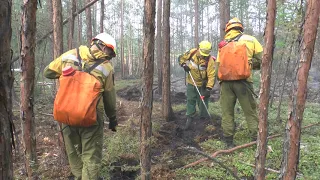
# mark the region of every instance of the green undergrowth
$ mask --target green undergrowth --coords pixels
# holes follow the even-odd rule
[[[114,133],[109,136],[105,136],[105,142],[106,148],[104,152],[104,167],[102,171],[105,177],[112,171],[114,162],[120,161],[121,158],[128,156],[139,162],[139,129],[121,128],[121,131]],[[299,172],[297,179],[320,179],[320,142],[320,130],[319,125],[302,130],[301,136]],[[268,135],[280,134],[280,137],[274,138],[268,140],[268,145],[266,161],[266,167],[277,171],[280,171],[283,152],[283,141],[286,123],[288,116],[288,102],[283,101],[280,112],[280,118],[277,118],[278,106],[278,102],[274,102],[273,107],[269,107],[268,120]],[[216,158],[243,179],[252,179],[254,175],[254,169],[251,165],[255,165],[255,161],[256,145],[250,147],[237,150],[230,154],[221,154]],[[219,179],[234,179],[227,171],[216,163],[208,160],[190,168],[182,169],[180,168],[175,170],[176,175],[176,179],[192,179],[196,180]],[[248,132],[246,122],[239,104],[237,102],[235,110],[236,133],[234,139],[236,146],[250,142],[250,138],[247,136]],[[320,105],[313,103],[306,103],[306,107],[304,111],[304,116],[302,126],[317,123],[319,120]],[[226,148],[225,144],[218,139],[211,138],[199,144],[202,150],[208,154],[212,154],[217,151]],[[171,157],[171,152],[167,151],[156,157],[172,163],[175,161],[186,165],[204,157],[190,153],[177,160],[170,161],[167,157]],[[209,111],[210,113],[221,117],[221,110],[219,102],[209,102]],[[158,117],[153,116],[153,132],[159,131],[161,125]],[[272,180],[277,179],[279,174],[271,171],[266,171],[266,179]],[[178,112],[185,111],[187,105],[183,104],[173,105],[173,111]],[[132,166],[124,166],[121,168],[138,171],[139,164]],[[116,89],[123,88],[129,84],[127,81],[117,87]],[[140,177],[136,175],[136,180]]]

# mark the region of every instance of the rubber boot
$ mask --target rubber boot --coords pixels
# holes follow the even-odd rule
[[[223,140],[226,144],[228,149],[235,147],[235,144],[233,142],[233,136],[229,136],[227,137],[223,137]]]
[[[187,120],[184,128],[182,129],[187,130],[190,128],[193,118],[191,117],[187,117]]]

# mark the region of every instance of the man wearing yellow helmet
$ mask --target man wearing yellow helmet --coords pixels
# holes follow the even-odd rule
[[[192,122],[195,116],[196,112],[196,106],[198,103],[200,118],[204,118],[209,117],[206,107],[208,107],[208,101],[210,96],[210,92],[214,85],[214,79],[215,69],[214,64],[215,58],[209,54],[211,53],[212,47],[211,43],[207,41],[203,41],[199,43],[199,48],[194,48],[190,50],[179,56],[178,61],[181,67],[188,73],[187,80],[187,110],[186,114],[187,118],[186,124],[184,128],[185,130],[189,129]],[[201,95],[200,97],[196,87],[200,90]],[[201,98],[203,98],[203,102],[202,102]],[[204,102],[206,106],[202,103]]]
[[[75,126],[66,124],[62,124],[62,130],[69,162],[74,179],[98,179],[102,156],[103,138],[104,120],[105,114],[109,119],[109,129],[116,131],[117,122],[116,115],[116,96],[114,86],[113,74],[114,72],[112,64],[109,60],[116,56],[116,43],[113,37],[106,33],[101,33],[92,39],[91,47],[83,46],[68,51],[63,54],[50,63],[44,70],[44,76],[50,79],[57,79],[70,73],[66,73],[65,70],[70,69],[82,70],[92,69],[88,72],[97,79],[99,80],[99,91],[101,92],[98,97],[96,109],[96,120],[94,124],[87,127]],[[73,99],[76,104],[78,99]],[[79,90],[77,93],[82,93]]]
[[[223,41],[219,43],[219,49],[217,57],[217,72],[221,87],[220,94],[220,101],[222,112],[222,119],[223,139],[226,143],[228,147],[234,146],[233,141],[233,137],[235,133],[234,110],[237,98],[245,115],[248,126],[250,132],[249,136],[254,140],[256,139],[258,126],[258,120],[256,104],[254,97],[252,75],[251,70],[259,70],[261,62],[263,49],[261,45],[254,36],[243,34],[244,29],[241,21],[237,18],[233,18],[226,24],[225,31],[226,33]],[[239,64],[231,64],[233,63],[237,63],[241,60],[243,60],[244,67],[247,66],[247,70],[246,76],[237,76],[235,75],[240,66]],[[236,54],[240,54],[243,53],[241,57]],[[240,48],[236,50],[235,47]],[[233,53],[237,51],[239,53]],[[240,60],[236,59],[240,57]],[[227,65],[221,65],[223,64],[229,64]]]

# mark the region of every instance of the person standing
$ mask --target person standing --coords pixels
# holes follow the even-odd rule
[[[92,75],[98,82],[97,84],[98,90],[97,104],[94,106],[96,114],[93,124],[84,126],[85,127],[66,124],[62,124],[62,130],[69,162],[74,179],[80,180],[83,179],[88,179],[92,180],[99,179],[99,173],[101,165],[103,141],[104,118],[106,114],[109,119],[109,129],[116,131],[117,122],[116,115],[116,98],[113,75],[114,71],[110,60],[116,56],[116,42],[113,37],[106,33],[101,33],[92,39],[91,47],[83,46],[66,52],[51,62],[44,70],[44,77],[51,79],[61,79],[62,76],[74,73],[72,70],[86,70],[90,69],[88,73]],[[80,109],[82,105],[75,104],[68,108],[72,110]],[[61,112],[56,112],[56,117],[63,117],[63,113]],[[74,103],[79,103],[80,99],[73,99]],[[71,96],[73,92],[65,95],[63,97]],[[73,93],[81,94],[82,90]],[[88,96],[85,93],[82,97]],[[58,91],[62,88],[60,83],[60,87]],[[64,112],[67,114],[73,112]]]
[[[243,25],[238,18],[233,18],[226,24],[224,40],[219,43],[219,49],[217,57],[217,69],[218,79],[221,85],[220,96],[220,103],[222,111],[222,119],[223,139],[229,148],[234,146],[233,139],[235,132],[234,111],[236,100],[238,100],[244,113],[250,134],[249,135],[254,141],[257,136],[258,123],[257,106],[254,97],[255,96],[253,88],[252,70],[259,70],[261,64],[263,48],[256,38],[252,36],[243,33],[244,30]]]
[[[208,110],[208,101],[210,96],[210,92],[214,86],[214,82],[215,66],[214,64],[215,58],[209,54],[211,53],[212,47],[211,43],[207,41],[201,41],[198,48],[194,48],[189,50],[183,54],[179,56],[178,60],[179,64],[184,70],[187,74],[187,108],[186,112],[187,120],[184,128],[185,130],[189,129],[192,122],[195,116],[196,112],[196,105],[198,105],[200,118],[202,119],[210,116]],[[201,96],[199,94],[197,88],[200,90]],[[203,98],[203,103],[201,99],[201,98]]]

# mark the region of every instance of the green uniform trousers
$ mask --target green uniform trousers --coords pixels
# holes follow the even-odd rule
[[[202,101],[196,88],[194,85],[188,84],[187,87],[187,110],[186,115],[190,117],[195,115],[196,109],[196,105],[198,105],[200,118],[201,117],[207,117],[209,116]],[[208,107],[208,103],[210,95],[210,92],[205,90],[205,88],[198,87],[199,90],[202,96],[203,94],[204,98],[204,101],[207,107]]]
[[[235,133],[234,110],[237,98],[245,115],[248,126],[250,132],[249,137],[257,137],[258,121],[257,110],[257,105],[254,98],[252,93],[253,89],[252,83],[247,82],[243,80],[241,81],[223,81],[221,84],[220,98],[220,102],[222,110],[222,127],[224,136],[227,137],[233,136]]]
[[[95,125],[88,127],[76,127],[70,126],[63,124],[63,134],[67,153],[69,162],[71,169],[72,174],[74,175],[77,180],[94,180],[98,179],[100,170],[102,157],[103,137],[104,117],[104,113],[97,111],[97,122]]]

